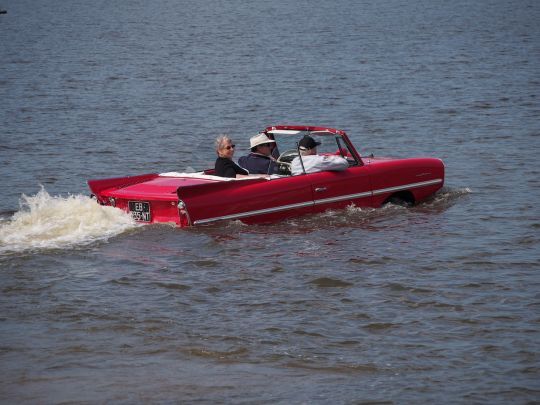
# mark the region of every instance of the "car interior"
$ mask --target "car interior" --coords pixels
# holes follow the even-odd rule
[[[337,135],[332,136],[327,133],[319,134],[317,132],[295,131],[295,135],[291,136],[290,131],[271,131],[268,135],[272,137],[276,140],[276,150],[273,151],[273,156],[276,157],[278,164],[278,175],[291,175],[291,161],[299,155],[298,146],[298,142],[305,134],[309,135],[321,144],[317,148],[318,155],[338,155],[348,160],[350,166],[359,165],[341,136]]]

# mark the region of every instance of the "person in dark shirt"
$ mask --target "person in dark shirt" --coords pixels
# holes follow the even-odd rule
[[[215,175],[223,177],[234,178],[238,175],[248,175],[249,171],[237,165],[232,159],[234,152],[235,146],[227,135],[221,135],[215,140],[216,151],[218,156],[215,163]]]
[[[275,146],[275,140],[270,139],[265,133],[260,133],[250,138],[250,143],[251,153],[245,156],[240,157],[238,161],[239,165],[248,170],[250,174],[274,174],[277,170],[277,166],[275,162],[275,159],[272,155],[272,151]]]

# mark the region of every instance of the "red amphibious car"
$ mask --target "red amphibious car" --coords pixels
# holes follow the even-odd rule
[[[210,169],[195,173],[176,173],[150,174],[88,181],[89,188],[99,203],[103,205],[111,205],[130,213],[136,221],[147,223],[174,223],[181,227],[210,223],[225,220],[240,220],[246,223],[261,223],[275,221],[290,217],[320,212],[330,209],[340,209],[352,205],[359,207],[379,207],[388,202],[418,203],[432,195],[444,185],[444,163],[438,158],[413,158],[403,159],[360,156],[344,131],[331,128],[307,126],[272,126],[264,130],[268,137],[276,141],[277,148],[283,150],[278,159],[279,173],[270,175],[256,175],[239,178],[224,178],[213,175],[214,170]],[[347,159],[350,168],[341,171],[327,171],[290,175],[290,163],[298,154],[297,143],[306,133],[321,143],[317,153],[338,155]]]

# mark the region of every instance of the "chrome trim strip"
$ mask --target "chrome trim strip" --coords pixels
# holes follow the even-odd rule
[[[405,185],[386,188],[384,189],[375,190],[373,191],[373,195],[383,194],[389,192],[404,190],[412,188],[416,188],[425,186],[438,184],[442,182],[442,179],[435,179],[433,180],[425,181],[423,182],[413,183]]]
[[[325,203],[336,202],[351,199],[363,198],[368,197],[372,195],[371,191],[367,192],[364,192],[360,193],[341,196],[322,199],[316,199],[315,201],[315,205],[323,204]]]
[[[206,223],[223,220],[238,219],[250,216],[265,214],[299,208],[352,199],[363,198],[384,193],[438,184],[442,182],[442,179],[435,179],[427,181],[414,183],[371,191],[328,198],[305,202],[269,208],[222,216],[203,219],[194,221],[193,225],[203,224]]]
[[[223,216],[204,219],[194,221],[194,225],[200,224],[222,220],[237,219],[249,216],[265,214],[292,209],[315,205],[313,201],[307,201],[309,202],[299,203],[293,204],[264,209],[228,215]]]

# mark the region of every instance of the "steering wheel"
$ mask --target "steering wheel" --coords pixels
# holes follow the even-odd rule
[[[277,165],[278,163],[278,173],[281,174],[290,175],[291,173],[291,163],[294,158],[298,156],[298,151],[295,149],[290,149],[280,154],[280,155],[276,160]]]

